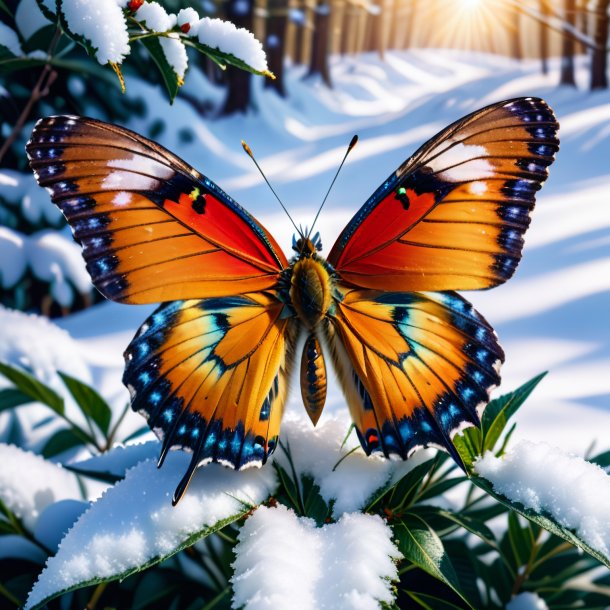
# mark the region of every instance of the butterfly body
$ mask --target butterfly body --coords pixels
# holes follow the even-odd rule
[[[305,336],[300,368],[301,392],[307,413],[315,424],[320,416],[328,390],[324,346],[336,372],[364,452],[406,459],[418,448],[432,445],[444,448],[460,463],[451,439],[457,428],[479,424],[479,412],[500,380],[499,368],[505,356],[490,325],[457,290],[491,288],[509,279],[517,267],[536,194],[559,147],[557,122],[545,101],[535,98],[517,98],[485,107],[453,123],[430,140],[383,182],[346,226],[325,259],[320,255],[320,237],[300,234],[293,244],[296,254],[289,262],[267,229],[208,178],[159,145],[128,130],[92,119],[64,116],[40,119],[26,147],[37,181],[48,189],[81,245],[94,284],[106,298],[125,303],[164,302],[142,326],[126,350],[124,381],[130,392],[133,409],[143,414],[163,443],[160,464],[171,448],[183,448],[194,454],[173,500],[177,503],[198,465],[214,461],[237,469],[262,465],[278,445],[280,425],[299,338]]]

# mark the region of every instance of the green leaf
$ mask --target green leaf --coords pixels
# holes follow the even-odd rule
[[[417,490],[421,485],[424,479],[431,469],[435,462],[434,457],[416,466],[400,479],[393,488],[388,502],[388,507],[394,511],[398,511],[403,508],[409,506],[414,498]]]
[[[434,530],[427,525],[425,521],[416,515],[408,512],[400,521],[392,526],[395,536],[398,541],[398,548],[406,559],[438,580],[446,584],[454,591],[472,608],[469,602],[462,593],[454,568],[441,540]]]
[[[196,49],[207,56],[223,69],[227,64],[257,75],[266,76],[275,80],[275,76],[267,70],[265,71],[260,71],[255,69],[243,60],[231,54],[225,53],[216,48],[213,48],[200,43],[192,38],[185,38],[187,37],[181,39],[183,43]]]
[[[452,440],[453,444],[461,458],[468,473],[472,472],[472,466],[475,459],[481,454],[482,442],[482,434],[480,429],[476,427],[470,427],[465,429],[459,434],[455,435]]]
[[[490,402],[485,409],[482,418],[482,424],[483,442],[481,454],[488,450],[493,450],[505,427],[510,418],[512,417],[547,373],[544,372],[524,384],[516,390],[508,394],[502,396]]]
[[[443,494],[454,487],[469,480],[467,476],[454,476],[441,479],[429,485],[423,492],[419,494],[417,500],[419,502],[433,498]]]
[[[587,460],[592,463],[596,464],[605,469],[610,466],[610,449]]]
[[[11,17],[13,16],[10,10],[4,1],[5,0],[0,0],[0,10],[1,10]]]
[[[495,547],[496,543],[495,537],[491,529],[481,521],[463,513],[459,513],[429,505],[421,505],[418,509],[427,511],[431,514],[439,516],[454,523],[469,532],[475,535],[488,544]],[[420,512],[421,516],[426,519],[425,512]]]
[[[103,434],[107,437],[112,415],[112,411],[108,405],[93,388],[74,378],[62,372],[58,372],[59,375],[84,415],[89,419],[94,421],[96,425]]]
[[[48,8],[46,3],[42,0],[36,0],[38,7],[45,17],[51,21],[55,22],[56,20],[56,14]]]
[[[42,449],[42,454],[46,459],[51,458],[71,448],[87,444],[87,440],[83,439],[82,434],[80,434],[73,428],[58,430],[46,443]]]
[[[512,511],[508,513],[508,536],[510,544],[515,560],[515,567],[523,566],[527,564],[530,557],[534,541],[531,536],[529,528],[521,526],[519,519],[516,513]]]
[[[158,37],[152,37],[150,38],[142,38],[140,41],[148,51],[160,72],[169,95],[171,104],[177,95],[182,82],[168,61],[161,45]]]
[[[553,534],[554,534],[576,546],[595,558],[610,569],[610,559],[592,547],[578,536],[575,532],[557,523],[552,517],[537,513],[531,509],[524,507],[521,503],[514,502],[503,495],[495,492],[491,483],[482,477],[474,476],[470,479],[473,483],[485,491],[496,500],[527,519]]]
[[[15,385],[18,390],[29,397],[34,401],[41,402],[49,407],[58,414],[64,415],[64,400],[53,390],[39,381],[31,375],[20,369],[4,363],[0,363],[0,373]]]
[[[463,606],[458,606],[444,599],[436,597],[430,594],[428,594],[410,591],[404,591],[412,600],[418,603],[420,607],[426,610],[462,610]]]
[[[0,412],[33,402],[31,397],[17,389],[13,388],[7,388],[9,389],[0,390]]]
[[[71,464],[63,464],[64,468],[73,472],[76,474],[84,476],[88,478],[110,484],[114,484],[125,477],[122,476],[105,471],[96,471],[78,467],[77,465]]]

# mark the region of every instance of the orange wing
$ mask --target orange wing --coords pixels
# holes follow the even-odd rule
[[[40,185],[46,187],[68,221],[77,240],[82,244],[84,257],[94,284],[106,298],[127,303],[149,303],[177,299],[225,296],[266,289],[275,285],[280,272],[288,263],[275,241],[259,223],[210,180],[159,145],[128,130],[89,118],[60,116],[40,119],[26,147],[32,168]]]
[[[465,423],[479,425],[478,408],[488,403],[490,390],[500,383],[498,369],[504,357],[493,330],[465,299],[453,292],[437,293],[385,292],[343,288],[327,327],[327,334],[335,367],[345,394],[362,445],[367,453],[381,452],[387,457],[395,454],[405,460],[416,448],[432,444],[446,448],[460,465],[461,461],[451,442],[452,433]]]
[[[520,259],[524,234],[530,222],[529,214],[559,145],[557,137],[558,124],[551,110],[544,101],[534,98],[521,98],[492,105],[471,114],[448,127],[427,143],[389,177],[347,225],[327,258],[346,284],[384,290],[458,290],[488,288],[506,281],[513,274]]]
[[[280,318],[283,306],[272,294],[254,293],[241,296],[172,302],[162,305],[143,325],[125,352],[126,366],[123,381],[130,391],[133,409],[142,413],[163,444],[159,465],[163,462],[167,451],[175,446],[194,452],[191,464],[176,491],[174,503],[178,501],[185,490],[196,467],[211,460],[238,469],[262,464],[276,447],[293,357],[295,337],[298,329],[294,319]]]

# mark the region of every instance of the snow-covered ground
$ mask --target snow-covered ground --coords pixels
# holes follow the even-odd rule
[[[610,173],[610,92],[588,93],[584,57],[578,74],[580,89],[557,88],[558,70],[542,77],[537,62],[516,63],[501,57],[434,50],[388,53],[384,61],[373,55],[336,60],[331,68],[335,86],[331,91],[315,80],[302,80],[302,69],[288,70],[288,99],[282,99],[254,78],[255,111],[243,116],[204,121],[180,96],[170,109],[162,93],[141,82],[128,81],[128,95],[143,97],[150,109],[146,118],[134,118],[128,126],[145,134],[150,123],[161,118],[167,126],[158,140],[211,178],[268,226],[286,251],[290,251],[291,226],[239,143],[246,140],[297,223],[309,225],[354,132],[361,136],[317,224],[327,253],[345,222],[387,176],[424,141],[453,120],[488,103],[516,96],[542,96],[552,105],[561,124],[561,150],[540,195],[526,243],[524,258],[514,278],[500,288],[466,295],[496,328],[507,355],[501,391],[510,391],[544,369],[551,371],[519,414],[516,436],[541,441],[583,453],[594,439],[599,450],[610,448]],[[131,307],[107,303],[58,322],[77,339],[99,382],[101,392],[120,403],[128,399],[120,384],[123,350],[152,307]],[[198,74],[190,72],[185,85],[191,95],[218,103],[223,95]],[[337,385],[331,384],[327,412],[346,408]],[[296,384],[288,408],[302,410]],[[184,144],[185,129],[195,137],[192,143]],[[132,414],[134,429],[142,425],[138,415]]]

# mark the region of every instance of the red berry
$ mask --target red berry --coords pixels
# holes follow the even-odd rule
[[[130,0],[128,3],[128,7],[131,12],[134,13],[143,5],[144,1],[145,0]]]
[[[180,26],[181,31],[186,34],[187,33],[188,33],[191,28],[191,25],[188,23],[184,23],[184,24]]]

